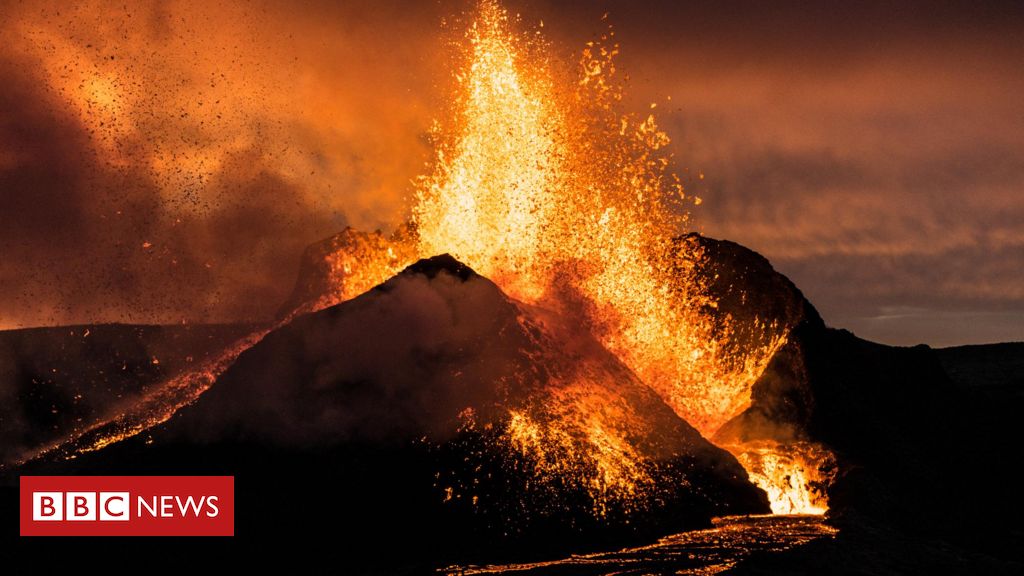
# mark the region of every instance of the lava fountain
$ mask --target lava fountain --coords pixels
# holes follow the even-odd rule
[[[465,63],[456,78],[457,88],[448,116],[452,123],[436,130],[437,154],[432,173],[420,178],[413,215],[420,255],[448,252],[498,283],[506,292],[524,302],[575,313],[586,327],[686,420],[707,436],[749,405],[751,386],[785,338],[778,336],[753,349],[738,350],[729,342],[729,320],[713,322],[707,311],[716,305],[691,273],[700,253],[672,248],[671,239],[682,232],[687,222],[687,205],[701,200],[686,195],[671,166],[667,135],[658,129],[653,112],[639,116],[622,112],[622,83],[614,61],[619,51],[612,29],[584,48],[575,73],[554,69],[540,35],[516,32],[507,12],[493,0],[483,0],[463,42]],[[758,448],[756,459],[746,447],[732,447],[757,483],[769,493],[775,512],[823,512],[821,499],[810,494],[806,478],[813,467],[795,464],[786,447]]]
[[[433,173],[421,179],[414,214],[421,254],[449,253],[494,280],[510,295],[529,303],[575,301],[588,326],[603,343],[664,397],[683,418],[708,435],[746,406],[749,388],[778,343],[737,356],[727,354],[727,334],[715,329],[701,310],[715,305],[687,273],[699,254],[671,250],[670,240],[684,229],[687,197],[670,164],[667,135],[658,129],[653,114],[639,116],[621,113],[622,88],[615,65],[618,48],[612,30],[585,48],[575,77],[562,81],[543,56],[545,46],[535,35],[511,33],[506,12],[490,0],[480,3],[479,16],[467,32],[467,60],[450,116],[454,123],[438,136],[438,152]]]

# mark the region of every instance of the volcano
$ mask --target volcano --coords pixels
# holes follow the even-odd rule
[[[292,319],[239,356],[203,395],[168,421],[120,443],[64,461],[38,460],[21,469],[21,473],[134,474],[229,474],[239,477],[239,525],[258,533],[270,533],[283,522],[295,521],[294,501],[280,499],[280,493],[318,493],[317,514],[332,514],[357,527],[340,547],[331,539],[330,549],[350,562],[381,562],[359,555],[383,539],[397,540],[417,551],[409,557],[431,562],[500,557],[522,549],[540,555],[650,539],[658,535],[709,525],[711,517],[768,512],[767,500],[732,455],[708,442],[597,341],[576,329],[564,311],[547,310],[513,301],[492,283],[448,255],[421,260],[383,284],[350,301]],[[319,540],[314,532],[295,532],[308,545]]]
[[[781,571],[899,542],[903,548],[930,550],[920,539],[934,539],[1012,559],[1017,540],[1009,526],[1022,504],[1006,456],[1021,439],[1012,417],[1019,412],[1019,348],[1012,345],[945,350],[880,346],[827,326],[797,288],[759,255],[737,244],[691,235],[676,240],[705,255],[696,272],[719,304],[708,312],[730,327],[737,346],[757,345],[766,324],[787,338],[754,386],[750,406],[719,429],[710,443],[580,325],[572,309],[547,309],[517,301],[447,254],[422,260],[355,298],[309,313],[292,315],[231,363],[206,392],[165,422],[123,441],[67,459],[57,452],[5,469],[5,510],[17,507],[13,483],[18,474],[226,474],[238,477],[238,550],[256,559],[265,546],[289,544],[309,551],[309,559],[333,558],[359,569],[416,570],[452,562],[549,557],[575,550],[607,548],[707,525],[714,516],[766,513],[769,503],[734,457],[746,447],[769,445],[782,454],[813,444],[835,455],[819,489],[829,501],[831,521],[843,529],[833,545],[799,548],[778,557]],[[39,409],[39,397],[75,390],[83,407],[109,403],[109,356],[127,365],[182,369],[180,357],[225,345],[245,327],[191,328],[189,339],[171,328],[89,327],[93,342],[68,336],[87,327],[4,333],[7,373],[65,358],[69,364],[49,380],[15,390],[5,418],[42,431],[53,415]],[[310,263],[351,242],[353,230],[306,252]],[[329,268],[303,264],[295,293],[318,283]],[[323,513],[338,519],[338,533],[323,534],[308,522]],[[383,540],[403,548],[400,559],[374,554]],[[37,541],[20,539],[11,554],[32,554]],[[984,492],[965,488],[978,473],[988,478]],[[122,384],[122,403],[144,394]],[[138,386],[159,386],[154,373]],[[993,515],[994,502],[1011,514]],[[166,359],[152,365],[154,349]],[[314,308],[299,298],[294,306]]]

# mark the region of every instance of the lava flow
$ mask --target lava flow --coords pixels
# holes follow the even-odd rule
[[[431,172],[417,180],[411,223],[389,237],[351,232],[325,256],[331,288],[285,316],[317,310],[351,298],[384,281],[420,257],[449,253],[489,279],[525,306],[542,310],[588,331],[680,415],[707,437],[749,405],[751,387],[785,339],[784,331],[762,339],[762,344],[741,350],[730,341],[730,318],[711,318],[717,304],[692,272],[702,256],[696,249],[681,250],[672,240],[685,230],[688,206],[701,200],[685,193],[680,180],[672,171],[667,136],[657,126],[653,113],[624,114],[622,79],[615,63],[619,48],[611,28],[584,48],[576,70],[561,70],[539,33],[516,31],[518,25],[495,0],[482,0],[465,35],[463,58],[450,108],[433,134],[437,152]],[[570,382],[547,412],[562,415],[539,424],[526,412],[513,412],[506,438],[510,449],[533,455],[540,479],[568,453],[588,461],[595,475],[579,480],[603,493],[627,494],[641,488],[646,461],[628,444],[630,416],[587,392],[587,382]],[[809,494],[813,463],[794,468],[786,446],[728,447],[771,498],[773,511],[821,513],[825,503]],[[174,381],[171,395],[152,399],[161,404],[158,417],[130,418],[108,434],[89,433],[85,448],[95,448],[133,434],[170,416],[180,406],[197,397],[242,350],[262,337],[263,331],[244,341],[198,375]]]
[[[834,469],[834,459],[831,453],[821,446],[806,442],[795,442],[784,445],[771,442],[752,442],[742,445],[722,446],[734,454],[747,471],[752,482],[767,492],[773,514],[824,514],[828,508],[823,489],[829,480],[830,471]]]

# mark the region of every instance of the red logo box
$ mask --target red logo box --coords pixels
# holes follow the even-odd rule
[[[22,476],[20,480],[20,535],[25,536],[234,536],[234,476]]]

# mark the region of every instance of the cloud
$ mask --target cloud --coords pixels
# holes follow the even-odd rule
[[[221,5],[186,2],[146,2],[117,7],[104,3],[4,3],[0,34],[11,40],[0,51],[3,116],[0,129],[0,327],[106,320],[155,322],[252,319],[270,314],[289,292],[302,247],[352,224],[363,229],[394,226],[408,210],[409,180],[422,172],[430,151],[424,134],[441,109],[452,61],[446,47],[459,26],[439,26],[472,4],[390,2],[263,2]],[[622,0],[575,3],[509,0],[528,26],[543,20],[558,59],[570,64],[579,45],[606,30],[605,11],[622,46],[621,67],[630,75],[628,108],[641,111],[654,101],[690,190],[706,200],[694,216],[702,232],[739,241],[763,253],[807,291],[828,319],[836,322],[888,306],[928,306],[936,310],[1019,310],[1023,277],[1024,104],[1023,49],[1024,13],[1012,2],[878,3],[822,7],[793,3],[653,2],[643,8]]]
[[[116,7],[90,2],[68,6],[58,3],[5,6],[0,33],[10,40],[0,52],[4,118],[0,125],[0,328],[96,321],[160,322],[253,320],[270,315],[291,289],[302,248],[351,224],[370,229],[401,222],[410,181],[428,155],[422,135],[429,126],[430,53],[421,47],[439,33],[436,25],[425,26],[411,14],[392,20],[400,4],[314,5],[300,11],[283,3],[209,6],[185,2],[146,2]],[[404,39],[394,47],[384,45],[388,33]]]
[[[643,52],[630,61],[645,70],[672,69],[680,71],[667,82],[641,84],[636,98],[659,102],[662,124],[673,139],[679,164],[688,170],[690,191],[706,200],[695,215],[699,228],[709,235],[738,241],[764,254],[799,285],[833,325],[856,325],[861,335],[893,342],[966,342],[974,339],[1024,338],[1024,326],[1008,332],[1008,319],[1024,311],[1024,203],[1024,107],[1017,95],[1024,85],[1012,68],[1024,63],[1024,50],[1009,41],[1019,28],[1019,18],[996,23],[992,14],[968,14],[960,22],[976,25],[931,32],[907,14],[888,25],[889,32],[857,32],[826,17],[819,25],[795,20],[782,29],[834,28],[835,38],[821,47],[797,33],[792,40],[767,42],[766,32],[749,23],[750,38],[743,39],[735,22],[725,26],[723,43],[703,44],[709,31],[696,31],[696,38],[681,34],[664,56],[645,64]],[[938,317],[971,316],[978,326],[958,334],[955,323],[917,322],[914,329],[898,333],[866,321],[886,307],[925,307]],[[819,54],[795,54],[794,49],[816,52],[822,48],[835,66],[818,66]],[[871,12],[856,23],[871,30]]]

